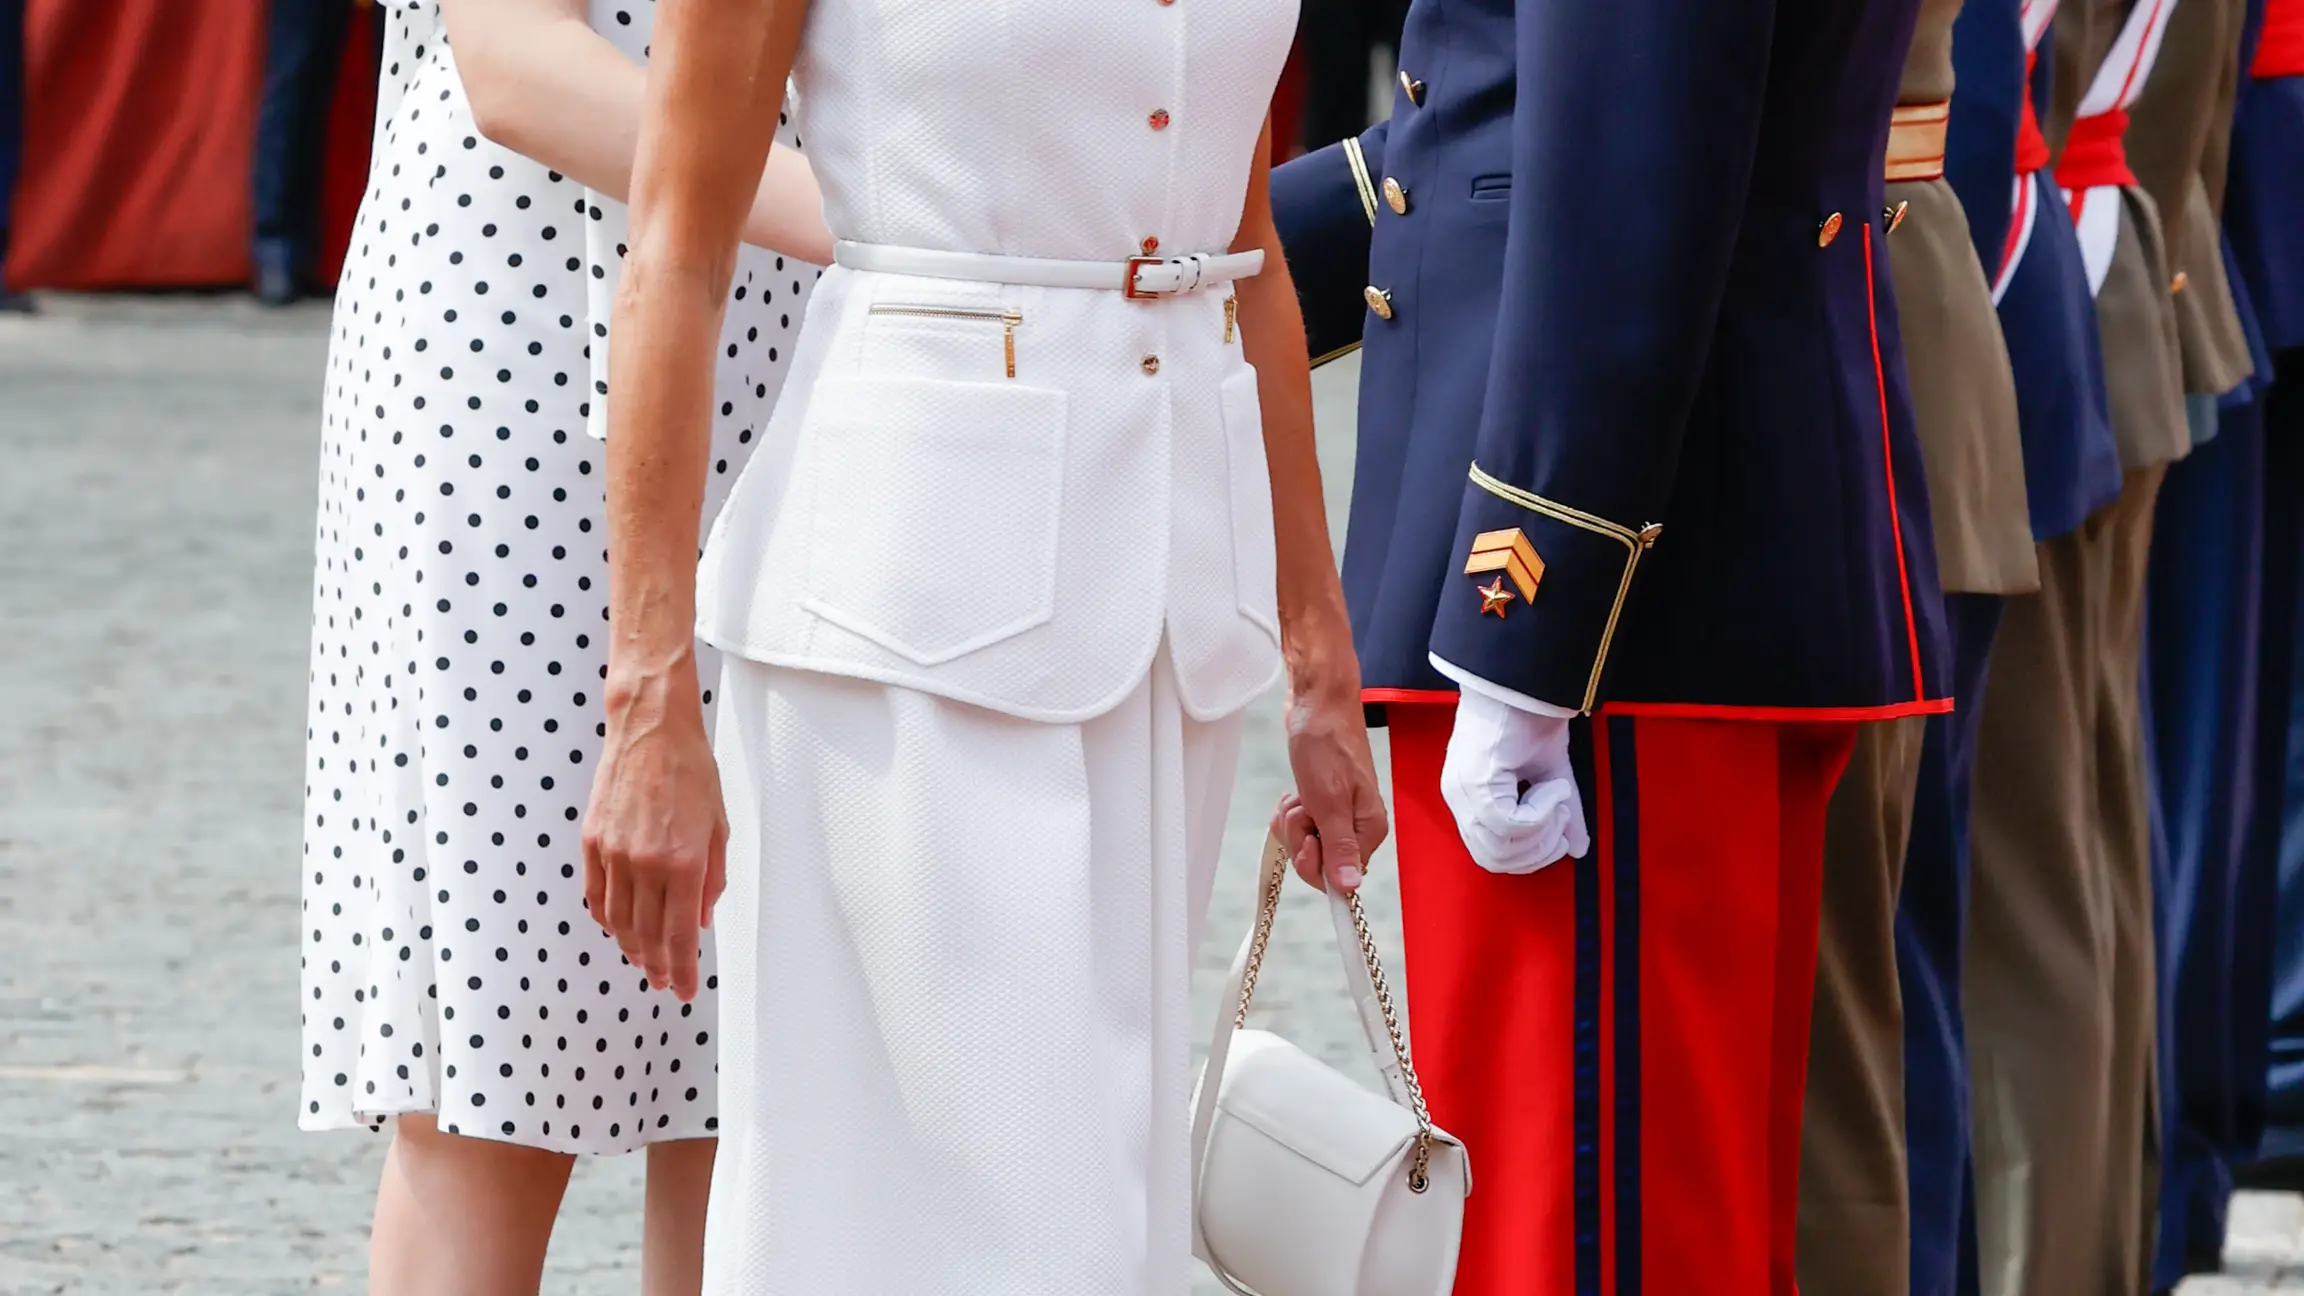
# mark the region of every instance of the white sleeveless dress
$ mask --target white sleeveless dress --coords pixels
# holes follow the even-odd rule
[[[1164,253],[1223,252],[1235,237],[1258,134],[1296,23],[1290,0],[1017,0],[990,8],[917,0],[814,0],[795,75],[799,116],[835,236],[867,244],[1112,263],[1114,291],[1032,288],[830,269],[817,288],[785,401],[714,529],[699,576],[700,633],[727,654],[717,743],[732,832],[722,908],[723,1128],[707,1232],[706,1289],[717,1296],[1182,1296],[1188,1284],[1189,969],[1233,780],[1242,708],[1278,676],[1272,513],[1255,384],[1220,289],[1153,301],[1124,300],[1117,265],[1154,238]]]
[[[610,281],[615,251],[597,195],[478,136],[431,0],[391,6],[370,182],[338,290],[324,404],[308,727],[303,902],[301,1126],[310,1130],[376,1126],[399,1113],[434,1112],[444,1130],[564,1152],[618,1152],[660,1140],[711,1136],[717,1127],[715,992],[688,1004],[648,989],[583,909],[579,826],[598,749],[606,600],[601,447],[585,436],[606,317],[589,287]],[[720,371],[708,518],[765,427],[816,271],[755,251],[743,260]],[[652,0],[629,0],[594,23],[633,58],[643,57]]]

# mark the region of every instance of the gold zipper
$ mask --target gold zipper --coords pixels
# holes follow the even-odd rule
[[[1013,379],[1016,374],[1015,330],[1023,321],[1023,315],[1017,310],[875,303],[868,308],[868,314],[997,323],[1002,324],[1006,377]]]
[[[1238,307],[1237,297],[1236,293],[1227,296],[1224,302],[1225,316],[1225,327],[1222,341],[1228,345],[1234,341]]]

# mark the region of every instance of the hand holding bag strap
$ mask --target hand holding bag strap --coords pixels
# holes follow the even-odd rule
[[[1410,1166],[1410,1189],[1421,1194],[1428,1186],[1427,1170],[1434,1141],[1434,1129],[1414,1067],[1409,1045],[1383,971],[1381,959],[1357,895],[1326,891],[1338,950],[1370,1051],[1392,1100],[1415,1116],[1420,1131]],[[1216,1276],[1231,1292],[1252,1296],[1215,1262],[1202,1236],[1198,1210],[1207,1149],[1233,1033],[1244,1026],[1269,941],[1288,864],[1285,847],[1268,836],[1259,876],[1259,906],[1255,921],[1238,949],[1218,1004],[1215,1027],[1196,1098],[1190,1135],[1192,1226],[1196,1251],[1209,1258]]]

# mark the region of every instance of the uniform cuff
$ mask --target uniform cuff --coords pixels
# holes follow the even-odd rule
[[[1441,597],[1429,646],[1432,657],[1504,691],[1587,713],[1599,704],[1609,658],[1641,563],[1662,532],[1660,524],[1631,525],[1599,516],[1502,481],[1474,464],[1461,510],[1456,547],[1458,571]]]
[[[1462,691],[1483,696],[1528,713],[1555,719],[1568,719],[1580,714],[1575,708],[1551,704],[1485,680],[1435,655],[1429,655],[1429,661],[1434,669],[1457,684]]]

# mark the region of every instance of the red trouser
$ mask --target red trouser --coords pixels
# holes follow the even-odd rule
[[[1827,800],[1853,747],[1854,724],[1602,716],[1576,752],[1595,849],[1528,876],[1494,876],[1472,864],[1437,789],[1453,703],[1393,704],[1389,707],[1410,1018],[1419,1070],[1435,1121],[1466,1142],[1475,1175],[1455,1296],[1793,1296],[1797,1177]]]

